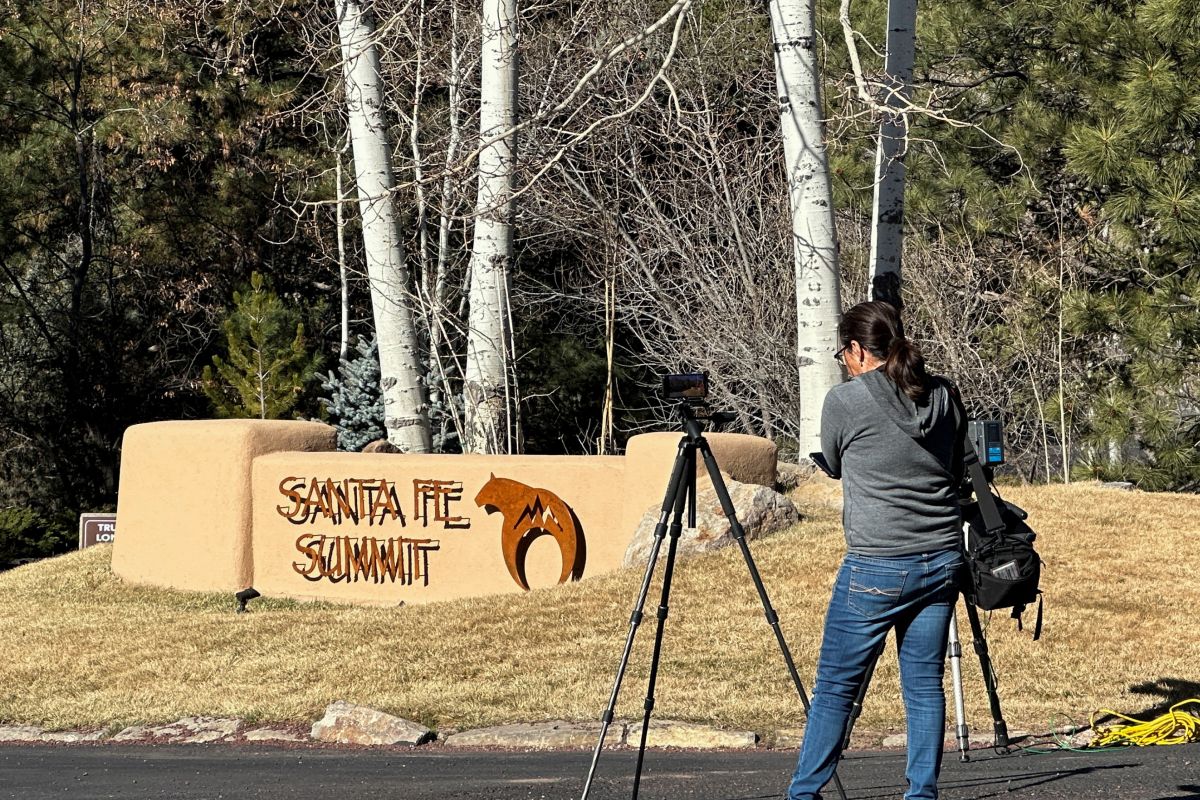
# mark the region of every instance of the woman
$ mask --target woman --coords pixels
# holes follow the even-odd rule
[[[908,731],[907,800],[935,800],[945,727],[944,660],[949,622],[958,586],[960,519],[957,491],[959,476],[955,415],[947,383],[927,375],[919,347],[905,339],[897,310],[885,302],[858,303],[845,314],[838,328],[840,349],[835,355],[852,379],[830,390],[824,403],[821,425],[822,450],[833,475],[842,479],[844,499],[843,524],[848,550],[835,582],[825,627],[812,703],[799,761],[787,793],[790,800],[815,799],[836,768],[852,705],[869,668],[891,630],[895,630]]]

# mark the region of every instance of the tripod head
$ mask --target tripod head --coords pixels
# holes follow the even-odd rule
[[[675,401],[675,409],[681,420],[685,431],[693,438],[699,437],[703,428],[710,427],[713,432],[718,432],[736,419],[736,415],[729,412],[714,412],[710,410],[707,401],[709,393],[708,373],[681,373],[663,375],[661,393],[665,399]]]
[[[720,432],[727,426],[736,420],[736,414],[730,412],[712,411],[705,400],[682,399],[677,402],[675,407],[686,431],[691,432],[691,425],[696,425],[699,430],[709,429],[713,432]]]

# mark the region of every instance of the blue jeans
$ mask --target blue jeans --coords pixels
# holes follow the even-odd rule
[[[937,800],[945,724],[944,670],[949,620],[957,595],[962,556],[955,550],[898,558],[878,558],[847,554],[837,577],[827,615],[812,702],[798,763],[788,790],[788,800],[814,800],[835,771],[853,703],[873,659],[880,653],[888,631],[894,629],[898,648],[901,683],[907,721],[908,747],[906,800]]]

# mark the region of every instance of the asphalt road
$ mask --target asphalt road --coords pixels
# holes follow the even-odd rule
[[[4,745],[0,747],[0,798],[27,800],[120,798],[127,800],[170,798],[177,800],[313,800],[333,798],[401,798],[405,800],[529,800],[578,798],[590,753],[462,752],[430,747],[410,751],[322,748],[285,749],[243,745],[169,746],[86,746]],[[1091,753],[1015,754],[997,756],[988,751],[977,752],[967,765],[948,752],[941,780],[943,800],[998,798],[1013,800],[1076,798],[1101,800],[1200,800],[1200,744]],[[788,752],[649,752],[639,796],[646,799],[759,800],[781,797],[795,757]],[[854,752],[839,767],[849,800],[900,799],[903,793],[903,754],[894,752]],[[630,752],[604,753],[590,798],[612,800],[630,797],[634,755]],[[832,789],[826,789],[827,800],[838,797]]]

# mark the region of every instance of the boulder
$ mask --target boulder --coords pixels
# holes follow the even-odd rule
[[[328,706],[324,717],[312,726],[311,736],[314,740],[347,744],[384,745],[404,744],[419,745],[434,739],[434,733],[429,729],[416,723],[372,709],[342,701],[336,701]]]
[[[386,439],[378,439],[367,444],[362,451],[364,453],[400,453],[401,449]]]
[[[824,508],[840,513],[843,507],[843,493],[841,481],[830,478],[818,470],[805,479],[801,481],[791,495],[802,505]]]
[[[807,480],[818,470],[810,461],[803,464],[795,464],[788,462],[778,462],[775,487],[780,492],[789,492],[795,489],[803,482]]]
[[[790,499],[772,489],[759,485],[742,483],[724,478],[739,521],[746,533],[747,539],[753,539],[794,525],[802,519],[800,513]],[[734,543],[731,527],[723,511],[714,489],[710,485],[699,488],[696,506],[696,527],[683,529],[678,548],[678,555],[687,555],[715,550]],[[660,505],[649,508],[642,518],[626,551],[623,563],[627,566],[645,564],[652,548],[654,532],[661,509]]]

